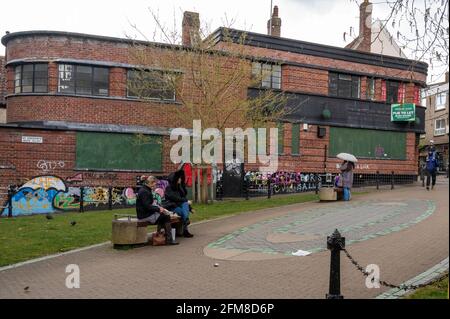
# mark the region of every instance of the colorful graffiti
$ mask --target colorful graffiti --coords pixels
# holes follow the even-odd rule
[[[36,214],[46,214],[61,211],[79,211],[81,203],[84,209],[93,209],[125,207],[135,205],[136,201],[135,189],[129,187],[125,188],[116,187],[112,188],[102,187],[67,187],[65,183],[61,178],[53,176],[38,176],[28,181],[19,188],[12,197],[11,201],[12,207],[12,217]],[[0,216],[8,216],[9,208],[5,208],[0,212]]]

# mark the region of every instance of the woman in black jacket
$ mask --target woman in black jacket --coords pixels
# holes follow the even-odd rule
[[[164,208],[165,208],[178,214],[182,219],[184,227],[183,236],[189,238],[194,236],[188,231],[190,208],[190,203],[187,198],[187,192],[185,180],[185,174],[183,170],[179,170],[168,175],[168,180],[169,184],[165,190],[165,200],[163,204]]]
[[[152,189],[156,188],[156,183],[157,179],[153,176],[141,178],[143,186],[139,189],[136,202],[136,207],[137,217],[139,222],[148,222],[151,224],[157,224],[159,229],[163,227],[165,230],[166,236],[166,240],[167,244],[174,245],[179,244],[172,238],[171,225],[169,211],[162,207],[158,206],[154,204],[154,199]]]

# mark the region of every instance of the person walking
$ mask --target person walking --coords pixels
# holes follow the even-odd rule
[[[338,185],[343,188],[343,200],[348,202],[351,198],[351,190],[353,183],[353,170],[355,166],[356,165],[352,162],[348,161],[344,161],[342,165],[341,163],[340,169],[341,171],[341,175],[338,181]]]
[[[430,147],[428,151],[428,154],[426,158],[426,189],[430,191],[430,179],[431,181],[431,189],[434,189],[434,187],[436,183],[436,175],[438,164],[437,155],[435,150],[434,147]]]

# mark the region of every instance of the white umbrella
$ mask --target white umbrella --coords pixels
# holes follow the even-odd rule
[[[354,155],[346,153],[339,153],[336,157],[345,161],[349,161],[355,163],[358,161],[356,157]]]

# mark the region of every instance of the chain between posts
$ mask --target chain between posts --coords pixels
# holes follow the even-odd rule
[[[416,290],[416,289],[425,287],[433,284],[441,280],[443,276],[439,276],[439,277],[427,283],[415,285],[395,285],[381,280],[379,281],[380,285],[391,288],[396,288],[402,290]],[[344,252],[347,257],[356,268],[366,277],[367,277],[371,274],[364,270],[364,269],[350,254],[345,247],[344,248],[342,244],[340,244],[341,248]]]

